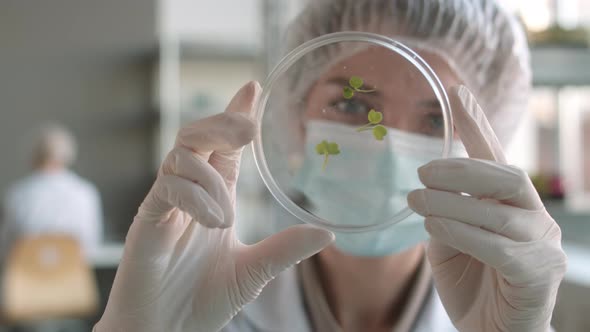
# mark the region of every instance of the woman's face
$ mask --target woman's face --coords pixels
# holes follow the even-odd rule
[[[439,102],[426,80],[418,70],[406,60],[381,47],[371,47],[352,56],[332,66],[312,87],[308,96],[304,121],[313,120],[328,120],[356,126],[361,126],[367,123],[367,114],[372,109],[383,113],[383,125],[403,131],[437,137],[444,136],[444,123]],[[430,65],[446,89],[461,82],[441,56],[429,52],[417,52]],[[374,89],[374,92],[356,92],[352,99],[344,99],[343,88],[347,86],[351,75],[360,77],[365,81],[363,89]]]

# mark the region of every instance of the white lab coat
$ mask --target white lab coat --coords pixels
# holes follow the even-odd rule
[[[291,268],[281,274],[267,285],[256,300],[245,306],[221,331],[223,332],[311,332],[310,319],[306,313],[303,302],[303,297],[295,268]],[[412,331],[417,332],[446,332],[457,331],[452,324],[434,288],[433,287],[430,295],[422,309]],[[313,331],[317,332],[330,332],[328,331]]]
[[[4,256],[12,246],[15,240],[22,236],[49,233],[63,233],[72,235],[79,241],[85,254],[89,256],[94,253],[102,239],[103,225],[100,197],[95,186],[67,169],[56,173],[36,172],[14,184],[5,194],[3,207],[3,216],[0,226],[0,243]]]

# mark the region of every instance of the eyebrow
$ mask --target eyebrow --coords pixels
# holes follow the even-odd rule
[[[433,99],[422,100],[417,103],[417,105],[422,107],[434,109],[438,109],[438,110],[442,109],[441,105],[438,99],[435,98]]]
[[[343,89],[345,86],[349,86],[349,79],[347,79],[343,77],[335,77],[327,80],[326,81],[327,84],[336,85],[341,86]],[[369,93],[363,93],[363,95],[365,95],[378,98],[382,97],[382,94],[377,90],[375,86],[371,84],[364,84],[362,88],[363,89],[374,89],[376,90]]]

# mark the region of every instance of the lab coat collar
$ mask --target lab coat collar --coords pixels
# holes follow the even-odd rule
[[[299,279],[296,267],[292,267],[282,273],[265,287],[257,299],[243,308],[242,313],[252,326],[255,326],[257,331],[312,332],[309,318],[306,313]],[[420,313],[412,331],[417,332],[428,332],[432,331],[449,332],[457,331],[454,327],[447,314],[434,287],[433,287]]]
[[[257,299],[243,308],[242,313],[248,321],[260,331],[286,331],[311,332],[311,327],[306,313],[298,274],[295,266],[286,270],[268,284],[263,290]]]

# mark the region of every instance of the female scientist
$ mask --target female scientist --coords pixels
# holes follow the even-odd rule
[[[524,171],[507,165],[503,150],[526,107],[531,79],[526,41],[516,22],[492,0],[312,0],[291,26],[289,35],[292,47],[326,33],[351,30],[378,33],[406,42],[428,62],[449,92],[455,128],[468,156],[433,161],[417,169],[407,169],[406,178],[414,177],[426,188],[412,191],[406,198],[411,209],[424,218],[409,218],[363,241],[347,242],[326,230],[307,225],[293,225],[254,245],[243,245],[234,232],[235,194],[242,148],[256,136],[258,125],[251,114],[261,90],[256,82],[246,84],[235,96],[225,112],[189,125],[179,131],[175,147],[164,161],[152,189],[140,207],[127,236],[125,249],[104,315],[94,328],[98,332],[127,331],[450,331],[548,331],[558,288],[566,269],[566,257],[562,249],[560,228],[547,212]],[[312,106],[300,118],[304,137],[337,130],[358,116],[365,118],[369,107],[355,99],[329,102],[332,60],[337,58],[351,65],[381,60],[382,75],[370,78],[378,85],[404,86],[399,67],[387,58],[361,51],[344,57],[333,56],[314,59],[319,77],[309,78],[303,72],[292,84],[307,84],[301,97],[309,104],[331,107],[337,114],[328,120]],[[414,123],[404,112],[391,114],[393,107],[384,107],[384,125],[390,128]],[[417,125],[420,131],[435,137],[441,122],[433,119]],[[326,213],[344,218],[354,214],[353,204],[341,204]],[[264,220],[259,221],[273,227],[285,220]],[[410,98],[417,92],[412,89],[396,98]],[[307,183],[314,183],[314,174],[305,174]]]

